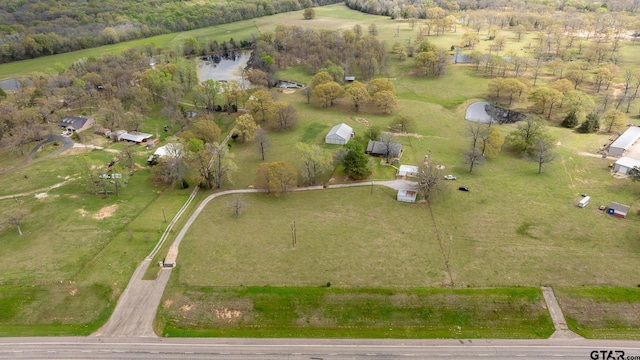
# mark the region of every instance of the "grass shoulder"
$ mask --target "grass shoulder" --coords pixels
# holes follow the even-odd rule
[[[308,337],[355,338],[546,338],[553,332],[553,325],[545,308],[540,290],[536,288],[502,288],[480,289],[422,288],[402,289],[378,288],[290,287],[252,287],[230,288],[192,287],[185,286],[174,289],[166,299],[160,313],[164,326],[161,332],[163,336],[216,337]]]

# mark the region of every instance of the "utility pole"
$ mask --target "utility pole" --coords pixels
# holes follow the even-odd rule
[[[293,220],[292,225],[292,244],[293,248],[295,248],[297,243],[297,233],[296,229],[295,220]]]

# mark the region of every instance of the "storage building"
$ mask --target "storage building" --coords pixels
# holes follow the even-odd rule
[[[325,143],[330,144],[336,144],[343,145],[347,143],[351,138],[354,134],[353,129],[349,126],[343,123],[342,123],[333,127],[325,137]]]
[[[630,170],[634,168],[635,167],[640,168],[640,160],[638,160],[628,157],[622,157],[615,162],[613,168],[614,172],[622,174],[628,174]]]
[[[616,139],[610,146],[608,151],[610,155],[615,156],[622,156],[624,152],[630,148],[640,137],[640,127],[634,126],[629,126],[627,130]]]
[[[624,218],[626,218],[628,211],[629,213],[630,206],[625,205],[615,202],[611,202],[607,210],[607,213],[614,216]]]

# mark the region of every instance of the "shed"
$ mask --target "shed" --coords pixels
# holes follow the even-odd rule
[[[62,128],[76,132],[80,132],[87,129],[91,127],[95,124],[95,119],[91,117],[83,116],[66,116],[57,124]]]
[[[610,146],[608,151],[610,155],[617,156],[623,155],[624,151],[628,150],[640,137],[640,127],[634,126],[629,126],[626,131],[619,136]]]
[[[615,202],[611,202],[607,210],[607,213],[614,216],[624,218],[626,218],[628,211],[629,213],[630,206],[625,205]]]
[[[171,246],[163,262],[163,267],[168,268],[172,268],[176,266],[176,261],[178,253],[178,247],[176,246]]]
[[[413,203],[416,201],[417,195],[417,191],[413,190],[405,189],[400,189],[397,194],[397,201]]]
[[[343,123],[342,123],[333,127],[325,137],[325,143],[330,144],[338,144],[343,145],[347,143],[354,135],[353,129],[349,126]]]
[[[628,157],[621,157],[621,158],[617,160],[614,164],[613,171],[622,174],[628,174],[630,169],[631,170],[635,167],[640,168],[640,160],[638,160]]]
[[[412,177],[416,177],[418,174],[418,166],[406,165],[400,165],[397,175],[399,177],[405,177],[409,176]]]
[[[125,133],[119,136],[119,140],[122,141],[128,141],[138,143],[146,142],[146,141],[154,135],[150,134],[137,132],[132,132],[130,133]]]
[[[375,156],[380,156],[385,157],[387,154],[387,147],[384,142],[369,140],[367,147],[366,153]],[[388,150],[389,152],[389,156],[395,158],[399,157],[402,152],[402,145],[398,143],[391,143]]]

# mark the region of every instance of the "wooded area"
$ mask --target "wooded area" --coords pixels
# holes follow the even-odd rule
[[[201,2],[148,0],[134,1],[82,1],[76,0],[52,1],[41,1],[5,0],[0,3],[0,63],[8,62],[67,52],[173,32],[177,32],[234,22],[279,13],[299,10],[313,6],[320,6],[340,2],[336,0],[283,0],[279,1],[249,0],[223,2],[211,0]]]

